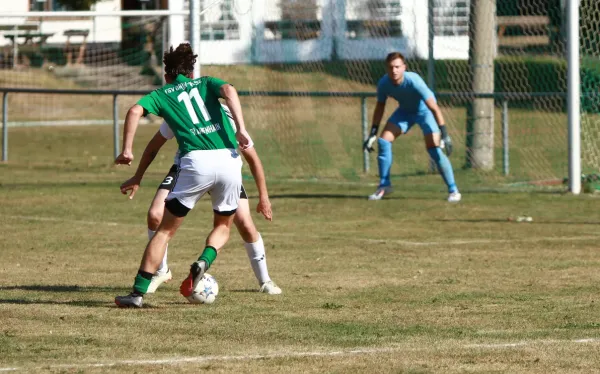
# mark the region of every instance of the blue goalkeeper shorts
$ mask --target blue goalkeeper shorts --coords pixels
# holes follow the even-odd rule
[[[403,134],[407,133],[415,124],[418,124],[424,135],[435,133],[439,133],[440,131],[439,127],[432,112],[429,110],[412,114],[406,113],[399,108],[388,118],[388,123],[391,123],[397,126],[401,129]]]

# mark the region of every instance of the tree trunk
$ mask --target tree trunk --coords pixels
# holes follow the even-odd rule
[[[473,78],[472,89],[474,93],[494,93],[494,58],[496,51],[496,0],[472,0],[471,5],[470,40],[470,65]],[[467,134],[467,165],[474,168],[485,170],[491,170],[494,166],[494,98],[474,98],[472,103]]]

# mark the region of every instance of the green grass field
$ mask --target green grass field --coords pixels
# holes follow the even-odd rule
[[[211,271],[222,289],[214,305],[190,306],[177,289],[200,252],[212,221],[210,203],[201,201],[172,241],[169,254],[174,280],[148,298],[142,310],[120,310],[113,305],[114,296],[129,293],[146,241],[146,211],[157,186],[171,165],[176,144],[169,142],[153,162],[134,201],[120,194],[117,186],[132,175],[143,148],[158,127],[156,123],[140,126],[135,144],[136,160],[132,168],[113,166],[112,126],[58,126],[10,127],[8,131],[8,163],[0,163],[0,372],[129,372],[334,373],[392,372],[397,373],[531,372],[535,373],[596,372],[600,364],[597,353],[600,345],[599,267],[600,213],[596,195],[566,195],[562,185],[538,185],[536,181],[558,181],[568,174],[566,114],[543,105],[528,109],[510,107],[510,175],[502,175],[500,110],[495,111],[495,170],[485,172],[464,168],[466,108],[445,102],[441,103],[456,146],[452,161],[464,200],[456,206],[445,203],[446,191],[439,176],[428,172],[428,160],[418,128],[394,144],[393,182],[397,191],[384,201],[367,202],[377,183],[376,154],[370,155],[370,172],[364,174],[359,99],[245,97],[242,102],[246,121],[266,169],[274,212],[273,223],[254,216],[266,243],[270,273],[285,293],[280,296],[260,295],[239,236],[235,231]],[[277,71],[262,67],[207,67],[202,73],[234,77],[238,89],[321,91],[371,91],[371,85],[313,71]],[[54,121],[111,119],[111,97],[9,94],[9,121]],[[0,72],[0,85],[60,88],[77,88],[44,72]],[[597,161],[597,137],[590,130],[583,152],[590,166]],[[243,169],[245,185],[256,203],[256,191],[247,168]],[[119,97],[120,118],[137,97]],[[516,223],[516,216],[533,216],[532,223]],[[587,120],[593,131],[598,115],[589,114]],[[368,100],[369,118],[375,101]]]
[[[345,129],[329,113],[333,126],[305,127],[266,130],[273,122],[250,121],[269,179],[275,220],[270,223],[254,216],[266,243],[270,273],[285,293],[279,297],[259,294],[242,243],[236,231],[211,270],[222,290],[213,306],[190,306],[177,289],[201,249],[211,221],[210,204],[202,200],[170,244],[170,263],[175,279],[148,298],[142,310],[121,310],[113,305],[114,296],[129,292],[146,242],[145,212],[156,187],[171,164],[175,144],[168,144],[152,165],[134,201],[119,194],[118,185],[133,173],[134,168],[112,166],[111,126],[11,128],[9,162],[0,165],[0,248],[0,370],[39,372],[237,372],[257,373],[302,372],[360,373],[369,372],[435,373],[492,372],[595,372],[600,365],[597,353],[600,345],[600,262],[598,258],[600,214],[597,198],[590,195],[571,196],[554,189],[501,189],[504,178],[459,169],[457,176],[465,197],[459,205],[447,205],[440,176],[414,172],[427,167],[419,158],[407,172],[400,161],[425,153],[416,133],[396,146],[396,193],[382,202],[366,201],[376,182],[375,171],[364,177],[361,171],[360,139],[340,137]],[[136,142],[136,157],[157,127],[141,125]],[[506,220],[521,215],[533,216],[531,224]],[[252,202],[256,202],[253,181],[245,178]],[[248,102],[248,117],[259,116]],[[548,149],[531,141],[530,148]],[[414,146],[414,155],[401,149]]]

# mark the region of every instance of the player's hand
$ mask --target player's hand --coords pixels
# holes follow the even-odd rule
[[[377,135],[379,126],[378,124],[373,124],[370,131],[369,137],[364,141],[363,146],[363,150],[365,150],[369,152],[373,152],[374,150],[373,145],[377,139]]]
[[[134,158],[133,155],[134,154],[130,151],[123,151],[115,160],[115,164],[120,165],[131,165],[131,164]]]
[[[373,145],[377,139],[377,137],[376,135],[372,135],[364,141],[363,146],[363,150],[365,150],[369,152],[373,152],[374,150]]]
[[[450,156],[453,150],[453,145],[450,136],[448,136],[442,139],[442,140],[444,147],[443,147],[445,151],[447,156]]]
[[[130,191],[129,199],[133,199],[134,196],[138,189],[139,189],[141,180],[138,178],[134,176],[123,183],[121,184],[120,189],[122,194],[127,194],[128,191]]]
[[[245,129],[243,130],[238,130],[236,133],[236,139],[238,143],[241,150],[244,150],[250,147],[252,143],[251,139],[249,135]]]
[[[262,214],[267,220],[272,221],[272,213],[271,204],[268,198],[262,199],[264,198],[261,198],[257,206],[256,210],[257,212]]]
[[[450,156],[453,150],[453,146],[451,138],[448,133],[445,125],[444,126],[440,126],[441,134],[442,137],[440,147],[441,148],[445,150],[447,156]]]

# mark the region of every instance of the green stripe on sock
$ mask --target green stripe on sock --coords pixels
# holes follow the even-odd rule
[[[206,262],[207,266],[206,270],[208,270],[217,257],[217,252],[215,248],[211,246],[207,246],[204,250],[200,257],[199,256],[198,261],[202,260]]]
[[[144,278],[142,275],[138,274],[135,278],[134,285],[134,287],[133,287],[135,291],[141,294],[146,294],[148,290],[151,280],[149,279]]]

